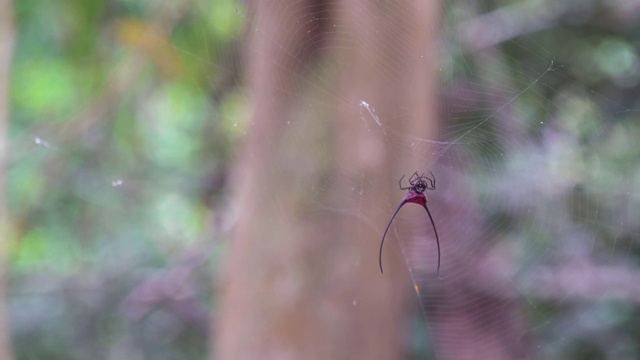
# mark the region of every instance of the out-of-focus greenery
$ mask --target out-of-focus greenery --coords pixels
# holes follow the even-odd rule
[[[247,105],[241,79],[241,44],[247,24],[241,2],[230,0],[158,1],[14,0],[18,38],[11,76],[9,198],[15,237],[11,250],[8,301],[16,358],[205,359],[208,324],[215,308],[212,302],[212,259],[216,260],[216,236],[225,230],[224,187],[232,146],[242,134]],[[469,170],[491,229],[503,234],[523,264],[515,282],[527,296],[532,333],[540,342],[540,358],[639,358],[639,305],[626,298],[558,298],[528,289],[529,275],[541,263],[561,264],[581,247],[568,240],[591,235],[594,255],[604,264],[638,264],[640,156],[638,24],[635,8],[624,2],[576,2],[570,7],[551,7],[552,1],[450,2],[444,14],[443,96],[448,96],[445,134],[466,121],[479,122],[498,108],[502,110],[471,135],[475,168]],[[540,25],[476,52],[458,38],[470,17],[488,15],[499,8],[530,20],[505,28],[519,30],[518,25]],[[552,59],[559,68],[537,81]],[[496,22],[487,22],[480,33],[491,34]],[[568,223],[572,226],[563,232],[553,231]]]
[[[639,119],[640,59],[638,55],[640,8],[636,2],[499,1],[482,3],[486,8],[454,4],[446,14],[449,30],[445,44],[446,94],[450,101],[446,120],[465,129],[491,117],[468,138],[470,182],[477,192],[480,206],[492,233],[506,245],[513,257],[516,273],[511,280],[523,298],[539,357],[549,359],[640,359],[640,307],[636,282],[640,252],[640,123]],[[498,34],[503,40],[486,47],[480,45]],[[470,10],[478,12],[469,22]],[[470,42],[459,41],[469,35]]]
[[[101,358],[128,359],[142,358],[205,359],[211,292],[210,258],[215,245],[211,230],[223,221],[216,211],[224,200],[222,192],[237,117],[246,107],[239,79],[238,46],[245,27],[243,10],[236,1],[77,1],[48,2],[15,0],[17,40],[11,76],[11,160],[8,174],[10,203],[16,237],[11,249],[9,303],[14,346],[18,358],[43,359]]]

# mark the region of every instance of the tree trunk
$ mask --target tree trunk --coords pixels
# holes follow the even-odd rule
[[[418,165],[409,153],[391,153],[379,145],[385,143],[380,131],[362,131],[360,103],[365,98],[377,105],[377,114],[410,113],[386,125],[397,132],[411,127],[417,137],[433,137],[435,133],[434,86],[435,42],[438,2],[408,2],[403,12],[387,15],[384,8],[371,1],[313,2],[287,2],[283,7],[269,1],[252,2],[250,29],[251,39],[246,53],[250,64],[248,78],[253,109],[244,150],[238,160],[234,179],[236,200],[240,215],[227,263],[221,277],[221,303],[216,317],[214,351],[218,359],[391,359],[400,357],[405,317],[406,271],[392,271],[399,266],[389,256],[388,274],[382,275],[377,271],[377,253],[380,236],[379,227],[369,227],[337,211],[323,211],[321,204],[327,203],[336,208],[353,206],[345,194],[355,187],[361,190],[360,208],[386,208],[379,191],[397,192],[395,183],[389,175]],[[383,225],[389,218],[379,211],[372,220]],[[385,62],[390,52],[401,61]],[[402,39],[401,46],[387,47],[398,38]],[[367,259],[355,267],[353,259]],[[318,188],[325,199],[316,199]],[[356,178],[348,174],[364,174]]]

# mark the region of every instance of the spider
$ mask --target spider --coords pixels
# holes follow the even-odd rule
[[[401,208],[407,203],[415,203],[424,207],[427,212],[435,233],[438,252],[437,276],[439,275],[440,263],[440,247],[438,235],[433,218],[427,206],[427,196],[423,193],[427,190],[435,190],[436,180],[432,172],[430,172],[431,178],[423,174],[419,176],[417,172],[415,172],[409,179],[409,186],[405,187],[402,186],[402,181],[405,176],[402,176],[399,181],[399,186],[401,190],[408,190],[408,191],[391,218],[384,232],[380,246],[379,258],[379,262],[381,273],[383,273],[382,260],[382,253],[384,241],[385,238],[390,226]]]

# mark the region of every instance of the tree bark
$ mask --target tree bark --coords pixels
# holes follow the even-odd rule
[[[256,1],[251,3],[249,28],[250,40],[246,52],[249,64],[248,79],[253,109],[243,150],[237,161],[233,178],[235,199],[239,214],[227,261],[220,275],[220,305],[214,319],[212,340],[213,354],[219,359],[389,359],[401,357],[407,288],[406,270],[397,257],[385,256],[386,271],[382,276],[376,267],[381,226],[371,226],[341,211],[326,211],[325,203],[333,209],[353,208],[353,189],[357,189],[360,210],[389,208],[385,200],[397,193],[396,174],[424,167],[407,147],[385,148],[384,131],[410,132],[415,137],[435,138],[437,119],[435,107],[435,69],[439,2],[432,1],[408,1],[390,11],[385,4],[375,1],[358,0],[325,2],[314,1],[302,2]],[[377,115],[385,119],[384,129],[364,130],[361,119],[363,100],[375,105]],[[366,215],[377,224],[385,224],[389,215],[380,211]]]

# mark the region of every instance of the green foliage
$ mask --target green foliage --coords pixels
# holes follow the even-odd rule
[[[15,2],[18,38],[11,76],[11,158],[8,176],[10,204],[17,236],[11,251],[11,285],[8,293],[17,358],[173,358],[197,359],[206,357],[208,310],[211,294],[209,257],[214,245],[210,226],[223,192],[219,179],[227,166],[231,133],[221,116],[221,109],[246,106],[238,98],[239,78],[227,78],[223,86],[218,86],[220,77],[232,74],[226,67],[237,64],[222,63],[239,42],[244,31],[244,10],[236,1],[194,2],[176,14],[173,2],[118,1],[109,3],[86,1],[41,2],[28,0]],[[187,301],[192,303],[189,315],[176,309]],[[173,12],[176,17],[157,23],[163,12]]]
[[[518,274],[513,281],[521,289],[521,299],[526,298],[529,316],[541,358],[575,359],[640,358],[637,315],[639,306],[636,297],[627,293],[633,281],[616,282],[628,276],[633,279],[640,255],[637,239],[639,232],[638,185],[640,181],[640,156],[637,90],[640,83],[640,59],[637,53],[637,25],[633,22],[600,21],[598,5],[583,7],[594,12],[582,18],[572,10],[558,19],[551,11],[550,20],[522,14],[524,2],[510,2],[485,11],[490,14],[513,12],[514,16],[532,19],[539,27],[535,32],[518,34],[527,24],[508,23],[514,27],[499,28],[503,24],[487,22],[487,33],[512,30],[515,35],[493,47],[455,57],[456,65],[447,76],[447,84],[466,85],[475,94],[461,99],[484,111],[475,115],[469,110],[451,117],[465,129],[478,123],[494,112],[495,108],[511,100],[490,122],[503,124],[496,129],[484,124],[479,130],[487,132],[467,144],[476,166],[470,178],[491,230],[503,238]],[[553,286],[544,286],[539,277],[546,270],[555,282]],[[541,3],[527,2],[530,11],[550,11]],[[491,64],[509,64],[494,68],[483,64],[489,58]],[[492,96],[505,96],[506,100],[492,102]],[[552,70],[545,71],[545,58]]]

